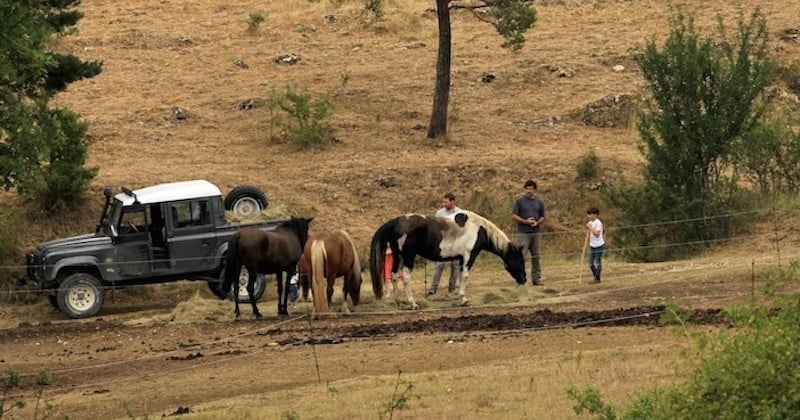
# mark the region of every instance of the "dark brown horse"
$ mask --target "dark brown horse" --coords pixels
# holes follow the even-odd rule
[[[360,290],[362,281],[361,267],[357,250],[353,241],[349,234],[343,230],[311,234],[307,240],[303,254],[298,265],[300,276],[306,287],[310,283],[314,299],[315,312],[319,314],[328,312],[332,302],[335,278],[344,276],[343,293],[343,312],[349,312],[347,297],[349,296],[354,306],[358,304],[360,299]]]
[[[252,227],[243,228],[238,231],[229,239],[225,271],[225,280],[222,286],[223,295],[230,291],[235,282],[237,288],[242,265],[248,270],[249,277],[247,287],[248,294],[252,297],[257,274],[276,274],[278,297],[278,315],[288,315],[287,304],[289,283],[290,277],[294,272],[308,237],[308,227],[313,218],[291,218],[278,226],[275,230],[266,232]],[[240,317],[238,294],[234,290],[235,312],[236,319]],[[262,317],[257,307],[255,299],[250,298],[255,318]]]

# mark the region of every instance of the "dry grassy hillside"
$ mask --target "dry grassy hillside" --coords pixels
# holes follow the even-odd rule
[[[375,21],[360,14],[363,1],[238,1],[234,2],[141,0],[126,1],[95,0],[80,6],[85,15],[76,33],[61,40],[57,48],[86,59],[104,61],[103,74],[75,84],[58,98],[58,103],[72,107],[90,122],[91,165],[99,167],[90,208],[100,207],[102,186],[138,186],[203,177],[219,185],[225,193],[237,184],[254,184],[266,191],[271,201],[292,214],[316,216],[314,229],[348,228],[363,245],[383,220],[408,211],[433,212],[443,191],[453,190],[463,205],[479,207],[504,224],[508,206],[526,178],[536,178],[551,213],[551,226],[564,227],[581,220],[585,203],[570,202],[566,192],[584,187],[573,182],[577,158],[593,149],[609,172],[616,165],[633,175],[642,159],[636,149],[636,133],[626,124],[611,128],[596,128],[575,118],[587,105],[613,94],[639,95],[644,84],[628,52],[650,36],[661,37],[667,31],[668,1],[542,1],[537,7],[538,19],[523,50],[515,56],[499,47],[502,40],[491,28],[462,11],[454,11],[450,134],[448,140],[432,142],[424,137],[431,107],[437,44],[436,18],[433,0],[385,1],[385,18]],[[269,111],[265,108],[242,109],[241,105],[291,85],[330,95],[335,105],[333,121],[340,143],[326,149],[300,152],[270,141]],[[783,30],[800,26],[794,1],[743,2],[747,11],[758,2],[767,18],[777,57],[788,62],[800,60],[800,42],[778,39]],[[720,12],[733,28],[736,2],[686,0],[672,3],[696,15],[698,27],[711,31]],[[94,213],[76,220],[71,218],[22,239],[28,244],[57,235],[86,231],[95,221]],[[261,11],[267,18],[256,33],[247,30],[248,16]],[[275,63],[277,54],[300,54],[300,62],[293,65]],[[190,118],[180,121],[173,117],[173,107],[185,108]],[[486,72],[497,76],[491,84],[480,81]]]

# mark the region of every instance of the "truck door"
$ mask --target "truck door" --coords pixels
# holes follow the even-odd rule
[[[124,277],[135,276],[145,276],[151,274],[151,267],[149,247],[150,241],[145,210],[143,206],[126,207],[122,214],[118,225],[119,233],[114,251],[114,262],[117,267],[117,271]]]
[[[209,270],[216,267],[218,263],[215,259],[215,247],[216,241],[214,224],[212,220],[212,215],[210,199],[199,199],[168,203],[167,208],[168,221],[167,242],[171,264],[176,271],[183,272],[193,272]]]

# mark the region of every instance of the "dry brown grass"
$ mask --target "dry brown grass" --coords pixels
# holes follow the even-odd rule
[[[516,345],[529,346],[530,350],[523,355],[489,359],[479,365],[457,366],[432,372],[404,372],[399,376],[400,386],[395,390],[398,374],[338,380],[333,378],[319,385],[306,385],[294,389],[249,397],[216,401],[211,404],[196,406],[187,418],[196,419],[234,418],[245,419],[274,419],[293,412],[300,418],[348,419],[353,418],[378,418],[395,395],[405,394],[409,399],[405,409],[394,409],[393,418],[482,419],[511,418],[574,418],[571,401],[564,397],[567,387],[597,386],[611,402],[619,403],[626,396],[657,384],[666,384],[675,380],[673,360],[687,343],[665,329],[610,329],[593,333],[578,330],[547,332],[507,339]],[[470,352],[499,353],[479,346],[447,341],[444,337],[414,338],[424,341],[429,352]],[[547,344],[551,341],[573,343],[575,351],[558,351]],[[618,342],[629,342],[631,332],[639,336],[639,344],[620,346]],[[409,392],[404,392],[406,383],[414,386]],[[393,348],[388,345],[385,351],[391,353]]]
[[[539,19],[525,48],[516,56],[499,48],[500,39],[490,27],[457,10],[453,17],[452,103],[458,106],[457,118],[450,122],[449,139],[431,143],[415,125],[427,125],[431,104],[437,41],[436,23],[431,1],[386,2],[386,19],[377,22],[360,17],[361,2],[238,2],[229,5],[206,0],[187,5],[171,2],[139,0],[122,4],[109,1],[88,2],[80,8],[86,14],[76,34],[60,40],[59,49],[105,63],[102,75],[73,85],[57,101],[78,111],[91,123],[91,164],[99,167],[91,208],[98,206],[103,185],[137,187],[189,178],[207,178],[226,191],[243,182],[261,187],[289,213],[315,215],[318,228],[349,228],[361,245],[385,218],[407,211],[433,211],[443,190],[451,190],[463,198],[485,191],[500,218],[526,178],[538,179],[554,225],[572,226],[575,210],[559,204],[574,198],[560,192],[574,189],[574,163],[586,152],[593,149],[609,172],[616,164],[633,176],[641,159],[635,146],[636,134],[628,127],[605,129],[590,127],[566,118],[573,111],[612,93],[640,94],[643,82],[628,53],[647,38],[665,35],[669,4],[650,1],[547,2],[538,7]],[[259,108],[243,111],[237,105],[291,85],[331,95],[336,107],[333,121],[340,144],[327,149],[302,152],[269,141],[268,110]],[[727,1],[683,1],[674,4],[696,14],[699,28],[712,30],[719,11],[731,26],[736,8]],[[759,2],[774,34],[797,23],[785,1]],[[55,231],[33,231],[26,244],[91,227],[93,214]],[[788,61],[800,56],[799,45],[774,40],[776,55]],[[247,30],[248,15],[259,10],[268,17],[255,34]],[[276,54],[299,53],[303,60],[297,65],[274,64]],[[180,105],[191,115],[185,122],[172,119],[171,109]],[[529,122],[552,117],[563,119],[556,126],[532,126]],[[397,180],[397,187],[380,187],[378,180],[391,176]],[[499,77],[489,85],[478,80],[487,71]],[[568,69],[572,77],[555,77],[552,69]],[[324,15],[335,15],[339,23],[327,24]],[[619,74],[610,69],[620,63],[627,69]],[[246,69],[233,64],[237,57],[249,65]],[[747,9],[757,2],[743,2]]]
[[[434,212],[443,191],[452,190],[464,207],[479,208],[503,225],[511,201],[527,178],[537,178],[551,217],[547,224],[575,237],[550,250],[546,270],[551,291],[497,291],[497,284],[472,283],[473,302],[530,303],[574,296],[578,286],[575,250],[581,246],[582,186],[574,184],[576,160],[593,149],[610,175],[615,165],[634,178],[642,160],[636,148],[636,134],[632,127],[595,128],[567,118],[572,112],[613,93],[641,94],[644,83],[628,52],[650,37],[662,38],[666,32],[670,2],[637,0],[543,1],[537,7],[539,19],[524,49],[515,56],[499,48],[501,40],[490,28],[460,11],[453,14],[453,59],[451,101],[458,109],[446,140],[431,143],[417,125],[426,126],[431,106],[437,39],[433,0],[386,1],[386,19],[365,24],[357,1],[238,2],[138,0],[124,2],[101,0],[82,3],[83,18],[77,33],[59,41],[58,49],[105,63],[101,76],[72,85],[56,102],[77,110],[90,124],[90,163],[101,170],[92,185],[94,199],[81,214],[56,217],[56,223],[37,224],[21,241],[28,247],[39,241],[91,230],[104,186],[142,187],[156,183],[198,178],[209,179],[226,192],[238,184],[259,185],[286,214],[315,216],[313,230],[347,228],[362,248],[382,221],[406,211]],[[523,356],[497,353],[474,342],[464,348],[423,337],[432,352],[481,351],[495,359],[463,367],[410,372],[401,377],[415,384],[414,394],[426,396],[398,417],[493,418],[524,412],[527,418],[569,418],[571,411],[563,390],[569,384],[601,386],[612,401],[622,401],[635,390],[674,380],[671,362],[685,342],[663,330],[605,329],[600,333],[583,330],[523,334],[532,350]],[[195,418],[276,418],[292,409],[303,417],[364,418],[376,416],[391,394],[395,376],[389,374],[330,381],[330,385],[316,386],[309,373],[292,389],[193,407]],[[239,104],[291,85],[331,95],[335,105],[333,123],[341,143],[323,150],[299,151],[270,141],[267,109],[239,110]],[[736,259],[736,279],[748,278],[747,260],[775,254],[769,239],[735,242],[689,262],[648,266],[617,263],[612,279],[639,288],[643,271],[661,271],[676,279],[708,279],[722,259]],[[738,2],[685,0],[671,3],[696,15],[698,28],[713,30],[718,12],[732,25]],[[796,3],[788,0],[740,2],[747,9],[760,4],[773,34],[798,25]],[[214,317],[220,306],[192,299],[169,316],[177,320]],[[775,55],[788,62],[800,60],[800,44],[773,40]],[[248,15],[260,10],[268,17],[255,34],[247,30]],[[274,56],[287,53],[301,54],[302,62],[292,66],[273,63]],[[351,358],[345,346],[330,346],[330,360]],[[190,119],[176,122],[170,111],[179,106],[189,111]],[[565,338],[573,341],[575,352],[547,346],[551,339],[562,346]],[[480,76],[488,71],[499,77],[492,84],[481,83]],[[555,126],[530,124],[552,116],[560,119]],[[394,176],[397,187],[381,187],[378,180]],[[554,77],[553,69],[568,69],[571,77]],[[477,270],[500,270],[486,259]],[[378,310],[382,304],[366,300],[364,308]],[[337,24],[326,24],[324,15],[336,15]],[[197,386],[164,380],[163,386]],[[1,194],[4,203],[13,203],[14,194]],[[702,306],[709,298],[697,296],[693,303]],[[237,57],[249,65],[246,69],[233,64]],[[610,69],[619,63],[627,69],[618,73]],[[399,343],[386,342],[387,355]],[[450,304],[432,299],[428,305]],[[639,345],[615,345],[639,340]],[[424,283],[416,282],[418,296]]]

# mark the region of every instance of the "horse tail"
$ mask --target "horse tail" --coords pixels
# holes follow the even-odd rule
[[[317,239],[312,242],[311,247],[311,260],[312,288],[314,305],[316,314],[328,312],[327,296],[326,287],[327,279],[325,275],[326,254],[325,243],[323,239]]]
[[[230,292],[233,284],[238,281],[241,271],[241,262],[239,252],[239,235],[238,232],[231,236],[228,242],[228,248],[226,257],[224,281],[222,287],[223,296]]]
[[[361,266],[358,250],[351,236],[346,231],[342,230],[340,231],[350,245],[353,255],[353,260],[352,271],[354,283],[349,285],[348,286],[354,305],[358,304],[360,300],[360,289],[362,281]]]
[[[390,221],[381,226],[375,233],[371,241],[370,254],[370,272],[373,288],[374,295],[377,300],[381,300],[383,296],[383,279],[382,277],[385,260],[385,252],[387,247],[387,243],[391,238],[391,230],[394,226],[394,221]]]

